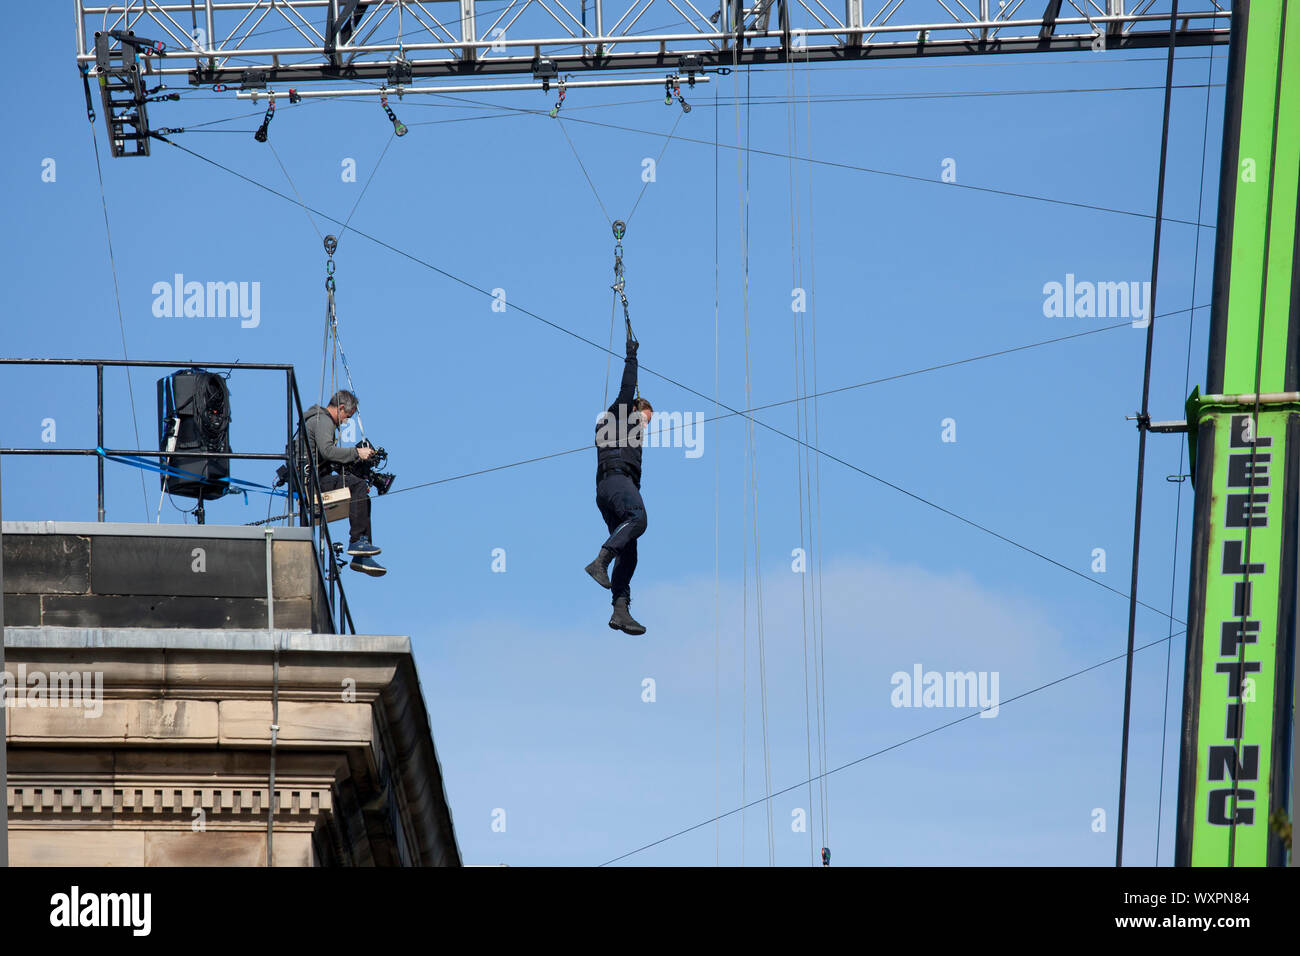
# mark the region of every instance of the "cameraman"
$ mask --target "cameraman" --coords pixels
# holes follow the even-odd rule
[[[386,569],[377,563],[373,557],[382,551],[371,542],[369,483],[343,466],[368,459],[374,452],[370,447],[340,447],[335,440],[336,429],[346,423],[357,412],[358,400],[351,391],[341,390],[334,394],[325,409],[315,404],[305,412],[304,419],[306,433],[318,472],[322,491],[346,487],[350,493],[350,542],[346,552],[353,557],[350,568],[377,577],[386,574]]]

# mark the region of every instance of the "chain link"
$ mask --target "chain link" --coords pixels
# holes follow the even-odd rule
[[[632,331],[628,301],[625,291],[625,282],[622,240],[626,233],[626,223],[622,220],[616,220],[612,225],[615,242],[614,254],[615,258],[614,265],[615,281],[611,288],[619,295],[624,313],[628,341],[636,342],[636,338]]]
[[[263,122],[255,133],[255,140],[262,143],[267,142],[269,125],[274,117],[275,109],[275,92],[269,92],[269,104],[264,116]]]
[[[674,97],[677,98],[684,113],[689,113],[692,108],[681,93],[680,84],[680,77],[674,74],[666,78],[665,83],[665,105],[671,105]]]
[[[380,103],[387,115],[388,119],[392,122],[396,136],[400,137],[405,135],[408,131],[407,127],[399,120],[389,105],[387,95],[381,94]]]
[[[324,247],[327,253],[326,274],[325,286],[329,294],[329,301],[328,305],[329,315],[332,321],[334,310],[334,300],[335,282],[334,278],[335,266],[333,256],[337,248],[337,237],[328,234],[323,241]]]
[[[551,110],[549,114],[551,118],[557,118],[562,107],[566,96],[566,81],[564,77],[558,80],[558,99],[555,105]]]

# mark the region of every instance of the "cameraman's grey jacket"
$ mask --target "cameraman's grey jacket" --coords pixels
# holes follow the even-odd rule
[[[331,466],[352,463],[360,460],[356,448],[339,446],[335,440],[336,425],[326,410],[318,405],[313,405],[305,412],[304,419],[308,440],[315,454],[315,459],[319,469],[322,473],[333,470]]]

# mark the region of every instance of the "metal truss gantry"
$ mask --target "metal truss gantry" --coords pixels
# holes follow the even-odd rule
[[[868,0],[759,0],[750,8],[741,0],[451,0],[136,0],[98,5],[76,0],[78,64],[94,71],[96,34],[129,32],[165,45],[165,56],[144,56],[146,73],[185,78],[192,85],[223,85],[248,90],[313,81],[376,80],[392,90],[417,78],[524,74],[539,80],[570,74],[625,70],[671,71],[684,76],[736,65],[954,55],[1162,48],[1168,41],[1169,4],[1148,0],[1016,0],[887,0],[870,16]],[[1179,7],[1179,45],[1227,43],[1231,9],[1219,0],[1190,0]]]

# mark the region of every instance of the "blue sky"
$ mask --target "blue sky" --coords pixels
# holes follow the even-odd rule
[[[527,93],[393,103],[411,133],[398,141],[374,98],[278,103],[270,147],[252,139],[263,107],[202,90],[151,110],[154,125],[184,126],[256,113],[174,137],[187,148],[339,219],[356,210],[337,252],[338,319],[369,436],[389,449],[399,484],[373,510],[387,578],[346,577],[359,631],[410,634],[466,862],[596,865],[706,820],[782,790],[974,711],[891,705],[892,675],[913,670],[997,672],[1002,701],[1125,651],[1135,457],[1145,331],[1124,327],[830,395],[816,403],[817,447],[1064,565],[1075,575],[826,457],[812,464],[820,495],[799,505],[809,470],[793,441],[734,416],[704,426],[702,455],[671,447],[646,450],[643,489],[649,515],[631,607],[650,632],[635,640],[607,628],[608,598],[581,571],[605,535],[594,501],[594,450],[421,488],[411,486],[588,445],[604,393],[607,354],[519,309],[596,343],[610,336],[611,231],[550,109],[555,96]],[[685,91],[694,108],[663,147],[680,111],[653,88],[570,91],[561,117],[610,215],[626,217],[642,186],[643,159],[664,153],[625,240],[628,293],[644,366],[640,388],[659,410],[704,414],[792,400],[812,382],[828,390],[1124,322],[1044,315],[1045,283],[1149,280],[1165,54],[1153,51],[760,68]],[[65,5],[44,3],[17,14],[27,42],[10,50],[16,74],[45,77],[38,94],[6,99],[6,126],[22,132],[0,160],[7,189],[5,355],[223,362],[292,362],[309,402],[320,392],[324,250],[302,208],[161,142],[148,160],[109,160],[101,120],[96,124],[123,312],[119,326],[94,157]],[[762,803],[622,860],[622,864],[808,864],[827,836],[835,864],[1107,864],[1113,860],[1124,668],[1121,660],[842,770],[771,799],[771,832]],[[1175,74],[1166,217],[1210,224],[1165,226],[1156,325],[1151,415],[1173,420],[1204,373],[1223,87],[1226,49],[1180,50]],[[1184,638],[1162,642],[1135,657],[1126,861],[1154,863],[1160,807],[1160,863],[1171,863]],[[1185,619],[1191,488],[1163,480],[1188,470],[1180,436],[1151,436],[1139,597]],[[49,417],[63,446],[94,445],[93,372],[6,370],[2,445],[35,446]],[[5,519],[94,519],[94,468],[90,460],[5,459]],[[188,280],[260,283],[260,320],[155,317],[153,287],[179,273]],[[283,440],[282,385],[247,371],[231,378],[235,449],[274,451]],[[133,446],[132,401],[143,447],[156,440],[153,375],[108,373],[108,444]],[[128,468],[110,470],[108,520],[153,520],[158,497]],[[243,523],[267,516],[265,498],[209,503],[208,522]],[[748,185],[748,337],[746,331],[736,116],[749,152],[739,175]],[[815,419],[812,405],[781,404],[754,417],[791,435]],[[815,694],[804,647],[823,641],[825,724],[805,718]],[[947,159],[958,183],[1146,214],[1136,216],[956,187],[940,180]],[[1139,608],[1136,643],[1161,642],[1171,629],[1165,613]],[[504,289],[508,306],[370,240],[377,238],[483,290]],[[822,560],[801,576],[790,565],[818,532]],[[797,285],[811,301],[800,344],[790,301]],[[807,603],[819,579],[822,601],[816,630]],[[235,475],[263,482],[269,470],[248,462]],[[791,828],[801,809],[814,832]]]

